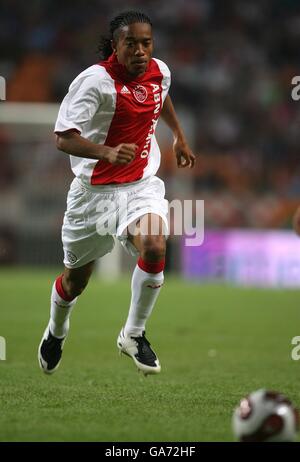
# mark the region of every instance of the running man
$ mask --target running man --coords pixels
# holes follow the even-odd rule
[[[121,352],[131,357],[139,370],[146,374],[160,373],[161,367],[158,359],[145,336],[145,325],[152,311],[164,281],[168,204],[163,181],[155,176],[160,164],[160,152],[155,136],[155,130],[160,114],[174,134],[173,148],[178,167],[194,167],[195,157],[188,145],[168,93],[170,85],[170,72],[166,64],[152,56],[153,48],[152,25],[150,20],[144,13],[129,11],[115,17],[110,24],[110,38],[101,40],[102,61],[89,67],[76,77],[61,105],[55,127],[57,148],[70,155],[71,167],[75,177],[70,187],[62,230],[62,240],[64,252],[64,271],[53,284],[51,299],[50,319],[39,346],[38,357],[40,366],[45,373],[51,374],[59,367],[64,343],[69,330],[69,320],[71,312],[79,296],[87,285],[97,259],[112,251],[116,238],[130,254],[138,258],[132,277],[131,288],[131,301],[127,320],[117,339],[117,346]]]

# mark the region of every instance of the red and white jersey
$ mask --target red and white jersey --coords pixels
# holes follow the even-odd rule
[[[133,182],[155,175],[160,165],[160,151],[155,136],[155,130],[162,107],[170,86],[171,79],[169,70],[165,63],[157,59],[152,58],[144,75],[137,77],[130,77],[123,65],[119,64],[114,54],[107,60],[91,66],[77,76],[70,86],[69,91],[61,105],[55,127],[55,134],[74,129],[83,137],[94,143],[103,144],[114,147],[121,143],[135,143],[138,147],[134,160],[129,165],[113,165],[104,159],[98,160],[70,156],[73,173],[85,184],[96,185],[128,183]]]

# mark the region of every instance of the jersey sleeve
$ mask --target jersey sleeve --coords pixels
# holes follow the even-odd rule
[[[72,83],[69,88],[69,92],[65,97],[61,104],[56,122],[54,132],[59,133],[71,130],[76,130],[80,135],[84,130],[85,125],[90,122],[98,110],[101,104],[101,87],[98,74],[89,74],[87,75],[79,75]]]
[[[171,73],[169,67],[162,61],[160,59],[154,58],[154,59],[159,67],[160,71],[161,72],[163,77],[162,82],[162,93],[163,101],[164,101],[168,93],[169,89],[171,85]]]

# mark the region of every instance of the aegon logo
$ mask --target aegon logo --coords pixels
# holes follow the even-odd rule
[[[155,129],[158,119],[158,115],[160,111],[161,107],[161,98],[160,89],[159,85],[153,84],[151,84],[153,93],[154,95],[154,101],[156,104],[154,109],[154,113],[155,115],[152,121],[150,129],[146,138],[146,142],[143,148],[143,150],[141,154],[141,158],[146,158],[149,154],[149,148],[151,143],[151,139]]]

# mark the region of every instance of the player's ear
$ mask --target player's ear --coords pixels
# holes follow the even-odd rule
[[[113,51],[116,55],[117,50],[116,49],[116,44],[114,40],[111,40],[111,46],[113,50]]]

